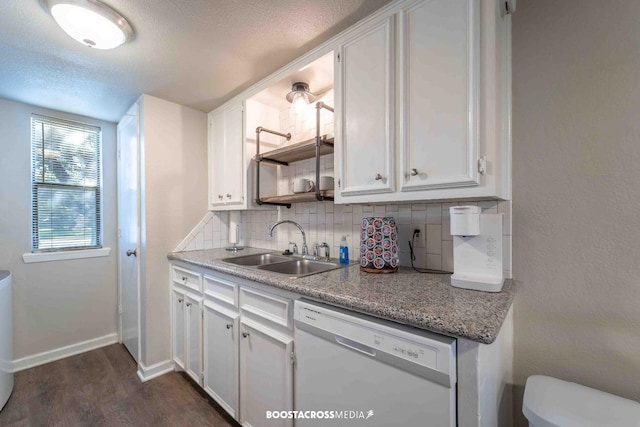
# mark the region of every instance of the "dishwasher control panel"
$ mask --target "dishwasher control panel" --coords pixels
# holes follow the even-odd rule
[[[450,373],[455,367],[456,339],[442,336],[358,313],[352,313],[347,310],[301,301],[295,301],[294,316],[297,327],[311,332],[326,339],[337,343],[373,357],[384,356],[393,356],[415,364],[445,373]]]

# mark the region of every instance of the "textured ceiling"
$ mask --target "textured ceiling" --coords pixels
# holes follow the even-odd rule
[[[135,29],[137,37],[131,42],[112,51],[93,50],[79,44],[62,32],[37,0],[0,0],[0,97],[110,121],[117,121],[142,92],[204,111],[209,111],[257,81],[386,4],[387,0],[102,0],[126,17]]]

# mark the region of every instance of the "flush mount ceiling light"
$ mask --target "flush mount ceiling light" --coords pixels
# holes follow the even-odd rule
[[[286,99],[296,107],[308,104],[315,101],[316,97],[313,93],[309,92],[309,85],[304,82],[295,82],[292,86],[292,90],[286,95]]]
[[[132,39],[134,34],[133,29],[124,17],[106,5],[96,0],[39,0],[49,11],[58,25],[71,37],[77,41],[87,46],[98,49],[112,49]]]

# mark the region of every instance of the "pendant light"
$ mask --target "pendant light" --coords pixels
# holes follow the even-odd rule
[[[304,82],[295,82],[292,86],[292,90],[286,96],[287,101],[291,103],[296,110],[315,101],[317,96],[310,92],[309,91],[309,84]]]
[[[126,19],[113,9],[97,0],[41,0],[56,22],[68,35],[83,45],[98,49],[113,49],[132,39],[134,35],[133,29]]]

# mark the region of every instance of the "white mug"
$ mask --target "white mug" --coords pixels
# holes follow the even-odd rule
[[[305,193],[314,190],[314,182],[311,180],[303,178],[301,178],[293,181],[293,193]]]
[[[333,190],[334,188],[334,178],[330,176],[321,176],[318,184],[321,191],[329,190]]]

